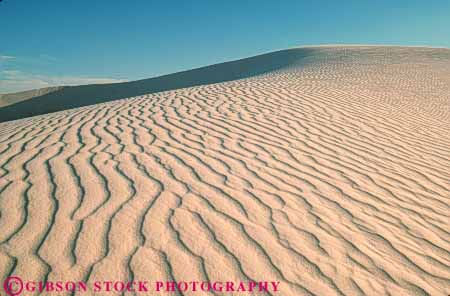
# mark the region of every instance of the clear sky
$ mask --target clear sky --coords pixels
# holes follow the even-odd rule
[[[450,0],[380,0],[376,1],[356,0],[340,1],[266,0],[187,0],[183,1],[163,0],[159,1],[143,0],[117,1],[95,0],[2,0],[0,4],[0,93],[64,84],[81,84],[146,78],[253,55],[273,50],[303,45],[336,43],[418,45],[450,47]]]

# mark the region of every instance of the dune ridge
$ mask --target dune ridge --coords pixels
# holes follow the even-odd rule
[[[450,294],[450,51],[442,48],[362,47],[316,47],[299,61],[253,76],[242,79],[165,91],[32,117],[0,124],[0,281],[13,274],[31,280],[65,280],[93,282],[97,280],[202,281],[280,281],[280,292],[265,295],[444,295]],[[152,293],[147,295],[211,295],[199,292],[174,294]],[[215,293],[219,295],[263,295],[255,293]]]

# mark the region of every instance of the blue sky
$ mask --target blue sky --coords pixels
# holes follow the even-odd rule
[[[450,47],[450,0],[417,1],[413,0],[382,0],[376,1],[354,0],[345,1],[259,0],[221,1],[217,0],[165,1],[138,0],[128,1],[84,0],[75,1],[51,0],[3,0],[0,4],[0,93],[16,91],[61,84],[80,84],[140,79],[258,54],[273,50],[303,45],[336,43],[424,45]]]

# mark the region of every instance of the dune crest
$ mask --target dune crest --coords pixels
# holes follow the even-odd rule
[[[279,282],[279,291],[270,295],[449,295],[450,288],[450,51],[442,48],[362,47],[317,47],[292,57],[261,66],[272,69],[230,81],[170,90],[13,121],[0,123],[0,281],[11,275],[34,281],[84,281],[89,283],[104,280]],[[182,293],[186,295],[211,295],[199,291]],[[264,295],[238,292],[218,295]]]

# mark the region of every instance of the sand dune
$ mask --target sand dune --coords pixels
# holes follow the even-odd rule
[[[297,48],[269,53],[243,59],[176,73],[153,78],[129,82],[105,84],[96,84],[76,86],[68,86],[36,90],[0,96],[0,111],[0,122],[12,120],[79,107],[147,94],[199,85],[215,83],[240,79],[271,71],[300,62],[303,58],[313,55],[314,48]]]
[[[47,95],[53,92],[60,90],[62,87],[48,87],[46,88],[42,88],[33,90],[14,93],[4,94],[0,94],[0,108],[4,107],[18,103],[22,101],[28,100],[33,98],[42,96]]]
[[[77,108],[0,124],[0,280],[13,275],[32,281],[145,281],[280,282],[278,292],[261,293],[215,292],[221,295],[448,295],[450,290],[450,51],[443,48],[361,47],[321,47],[286,51],[255,60],[242,80],[237,66],[225,74],[213,69],[223,82],[203,85],[216,79],[196,81],[198,71],[188,82],[162,86],[171,90],[185,83],[194,86]],[[205,292],[160,293],[153,291],[143,295],[213,295]],[[81,94],[94,86],[63,89]],[[35,106],[32,99],[11,106]],[[131,92],[133,84],[121,84],[128,87],[121,95]],[[101,86],[105,94],[112,86]]]

